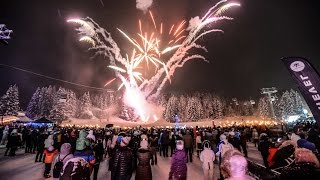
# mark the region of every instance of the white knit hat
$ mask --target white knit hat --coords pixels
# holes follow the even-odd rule
[[[148,139],[147,135],[143,134],[141,136],[142,141],[143,140],[147,140]]]
[[[176,143],[176,146],[177,150],[183,150],[184,146],[184,142],[182,140],[178,140]]]
[[[140,148],[145,149],[149,148],[148,147],[148,141],[146,140],[142,140],[140,143]]]
[[[48,149],[48,151],[53,151],[54,149],[53,145],[52,147],[51,145]]]

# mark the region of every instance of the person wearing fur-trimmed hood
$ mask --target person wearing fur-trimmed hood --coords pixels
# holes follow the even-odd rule
[[[171,161],[171,166],[169,174],[169,180],[186,180],[187,178],[187,155],[184,149],[184,143],[182,140],[178,140],[176,143],[176,147],[177,149],[173,155]]]

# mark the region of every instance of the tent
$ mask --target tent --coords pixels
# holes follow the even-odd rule
[[[14,122],[17,123],[28,123],[32,122],[32,120],[26,116],[18,116],[18,119]]]
[[[33,123],[40,123],[49,124],[53,124],[55,123],[51,121],[43,117],[39,119],[32,122]]]

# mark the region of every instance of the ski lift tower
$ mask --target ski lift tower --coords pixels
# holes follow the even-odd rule
[[[11,39],[10,35],[13,31],[8,29],[5,24],[0,24],[0,42],[5,43],[3,44],[8,44],[7,40]]]
[[[272,95],[278,92],[278,90],[274,87],[271,88],[262,88],[261,90],[261,94],[264,94],[268,96],[268,98],[270,105],[272,116],[273,119],[277,119],[276,118],[273,105],[273,101],[275,101],[275,97]]]

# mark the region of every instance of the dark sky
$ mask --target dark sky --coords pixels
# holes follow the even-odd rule
[[[242,4],[241,8],[237,8],[228,13],[235,20],[217,24],[213,27],[223,28],[225,34],[211,34],[200,40],[199,43],[206,46],[210,52],[204,54],[211,63],[196,61],[188,63],[181,69],[177,70],[171,85],[166,85],[166,90],[173,91],[214,91],[225,96],[243,98],[258,96],[260,88],[275,86],[282,90],[296,87],[280,60],[283,56],[302,56],[310,59],[319,72],[320,68],[320,55],[319,46],[320,38],[319,15],[320,11],[316,0],[237,0]],[[105,6],[101,5],[100,0],[31,0],[25,1],[15,0],[1,2],[0,11],[0,23],[5,23],[10,29],[14,30],[14,35],[8,46],[0,45],[0,62],[73,82],[100,87],[114,75],[106,67],[109,61],[100,57],[93,60],[88,59],[92,54],[86,51],[88,45],[78,42],[79,37],[74,30],[75,26],[67,23],[67,19],[73,17],[91,17],[102,26],[112,33],[113,37],[124,47],[127,42],[116,30],[116,26],[132,34],[137,32],[137,23],[139,18],[148,19],[142,12],[136,9],[134,0],[102,0]],[[218,1],[215,0],[155,0],[151,9],[157,18],[169,24],[199,15],[203,16],[208,9]],[[7,68],[0,67],[1,79],[0,93],[3,94],[10,84],[17,84],[23,97],[28,100],[36,87],[53,84],[62,85],[72,89],[85,91],[85,89],[64,84]]]

